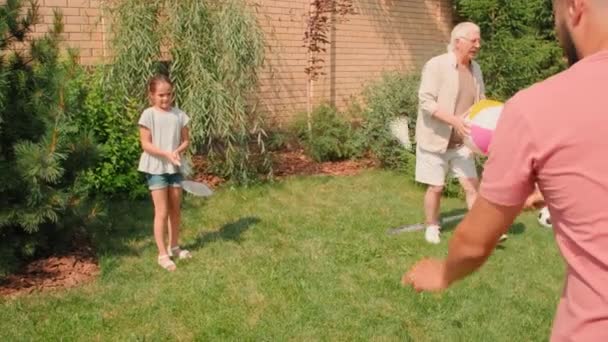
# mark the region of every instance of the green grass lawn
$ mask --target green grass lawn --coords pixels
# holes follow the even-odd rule
[[[184,205],[183,244],[193,252],[194,259],[178,263],[177,272],[166,272],[156,265],[156,251],[152,236],[152,210],[149,202],[119,203],[111,214],[116,221],[112,229],[95,235],[102,274],[95,282],[70,290],[0,300],[0,340],[128,340],[273,340],[508,341],[547,341],[562,284],[563,266],[550,230],[539,227],[532,214],[522,215],[512,229],[508,241],[498,249],[481,271],[441,294],[419,294],[400,285],[401,274],[422,256],[446,256],[449,230],[442,235],[442,244],[434,245],[425,244],[422,232],[390,236],[385,233],[388,227],[421,221],[422,189],[415,187],[399,174],[386,171],[367,171],[354,177],[305,177],[245,189],[223,190],[206,200],[188,197]],[[443,202],[444,211],[464,208],[462,200],[450,199]]]

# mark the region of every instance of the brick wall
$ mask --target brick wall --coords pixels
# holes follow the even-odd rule
[[[102,15],[101,4],[101,0],[38,0],[41,18],[41,24],[36,26],[35,31],[36,34],[41,34],[47,31],[53,22],[53,13],[54,9],[60,9],[63,15],[63,19],[66,44],[71,47],[78,48],[82,64],[93,64],[103,60],[103,56],[108,56],[107,35],[104,31],[105,25],[105,19]]]
[[[354,0],[356,14],[348,17],[347,21],[338,24],[329,37],[332,42],[323,56],[324,74],[313,85],[314,102],[327,101],[343,108],[352,96],[357,96],[366,82],[375,80],[383,71],[398,70],[411,70],[416,72],[424,61],[435,54],[444,52],[448,41],[452,22],[451,0]],[[306,110],[307,94],[307,79],[304,71],[307,59],[306,49],[302,47],[302,39],[306,26],[305,22],[309,6],[309,0],[260,0],[259,20],[267,35],[269,47],[267,65],[260,84],[261,109],[269,113],[269,117],[280,123],[288,120],[294,113]]]
[[[418,71],[419,66],[432,55],[444,52],[452,22],[451,0],[354,0],[356,14],[348,17],[346,22],[339,23],[330,35],[331,44],[324,55],[324,74],[314,84],[314,102],[328,101],[340,107],[346,104],[351,96],[357,96],[366,82],[374,80],[384,71],[400,69]],[[294,114],[305,110],[307,101],[307,85],[305,72],[307,53],[302,43],[310,0],[249,0],[259,4],[253,7],[266,34],[268,48],[266,64],[261,76],[258,108],[267,114],[268,118],[278,124],[289,120]],[[67,45],[80,49],[81,61],[84,65],[102,61],[110,55],[107,42],[106,25],[102,12],[100,0],[38,0],[44,24],[36,26],[36,33],[43,33],[53,21],[52,8],[59,8],[63,11]]]

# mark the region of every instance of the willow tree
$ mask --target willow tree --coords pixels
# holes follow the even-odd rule
[[[208,153],[214,171],[239,182],[248,182],[261,170],[270,171],[270,164],[264,146],[265,133],[262,128],[261,119],[255,114],[253,96],[258,84],[258,72],[264,61],[264,35],[254,15],[245,3],[239,0],[230,0],[218,2],[191,0],[121,0],[113,3],[108,9],[111,16],[113,38],[111,46],[116,55],[109,67],[107,84],[117,90],[125,97],[138,99],[142,108],[147,105],[145,84],[148,77],[157,72],[168,72],[175,85],[176,105],[191,116],[192,152]]]

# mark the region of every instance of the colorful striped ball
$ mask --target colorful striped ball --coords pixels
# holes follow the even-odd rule
[[[471,149],[475,153],[483,155],[487,155],[494,131],[503,108],[503,103],[497,101],[484,99],[474,105],[465,120],[470,124],[470,135],[464,139],[465,145]]]

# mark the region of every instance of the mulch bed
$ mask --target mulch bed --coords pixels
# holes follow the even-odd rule
[[[96,277],[99,273],[99,269],[94,252],[88,247],[82,247],[77,250],[73,251],[66,255],[57,256],[53,256],[33,261],[25,266],[19,273],[13,274],[3,279],[0,285],[0,296],[11,297],[36,292],[70,288],[90,281]]]
[[[0,296],[11,297],[37,292],[49,291],[70,288],[93,280],[100,272],[94,251],[89,247],[81,247],[65,255],[52,256],[30,262],[19,272],[2,279],[0,283]],[[300,175],[324,175],[345,176],[354,175],[365,169],[374,168],[378,162],[371,158],[333,162],[316,163],[310,157],[306,156],[303,150],[299,150],[272,152],[274,175],[279,179]],[[203,173],[207,164],[203,157],[196,157],[193,161],[195,172],[194,180],[205,183],[212,188],[216,188],[226,181],[218,176]]]
[[[277,178],[284,178],[289,176],[302,175],[316,175],[321,174],[325,175],[344,176],[354,175],[365,169],[374,167],[378,163],[373,159],[369,158],[365,158],[357,160],[348,160],[344,161],[316,163],[311,158],[304,154],[303,150],[296,150],[294,151],[287,151],[275,153],[274,158],[274,173]]]

